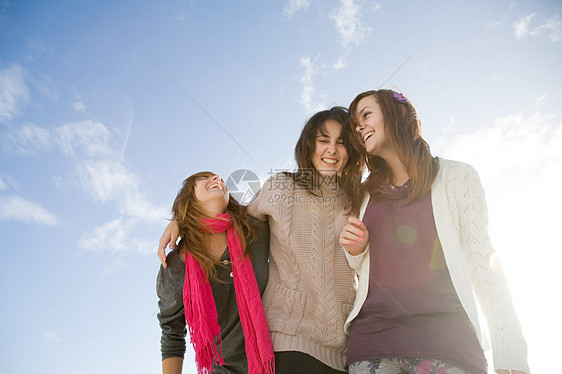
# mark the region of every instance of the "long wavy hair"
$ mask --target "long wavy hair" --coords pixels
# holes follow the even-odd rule
[[[343,107],[339,106],[335,106],[330,109],[318,112],[311,117],[305,124],[295,148],[294,156],[297,163],[298,169],[294,176],[296,182],[311,192],[321,183],[322,179],[319,172],[313,167],[312,160],[316,146],[316,140],[318,133],[326,133],[326,121],[333,120],[342,125],[341,136],[346,150],[348,154],[348,161],[336,178],[339,185],[346,193],[347,197],[345,208],[348,214],[352,214],[358,212],[361,204],[361,175],[364,165],[364,156],[352,145],[351,141],[355,136],[355,129],[349,126],[350,117],[347,110]],[[315,174],[311,179],[310,175],[311,172]]]
[[[360,94],[351,102],[349,109],[352,120],[350,124],[354,131],[359,122],[357,116],[357,107],[360,100],[370,96],[374,97],[381,110],[383,116],[386,141],[391,145],[396,152],[398,157],[404,166],[410,178],[408,190],[403,205],[408,205],[430,190],[439,169],[438,158],[432,156],[429,145],[423,138],[421,134],[421,125],[414,107],[408,99],[391,90],[382,89],[367,91]],[[391,169],[383,158],[367,154],[363,141],[358,136],[354,136],[352,143],[357,150],[364,155],[367,161],[367,167],[370,173],[363,186],[371,195],[374,200],[381,198],[385,193],[382,187],[396,182]],[[395,98],[395,94],[400,100]]]
[[[195,195],[195,185],[198,180],[204,178],[212,177],[216,174],[208,171],[202,171],[194,174],[185,179],[174,201],[172,209],[172,219],[176,221],[179,227],[179,236],[182,238],[178,246],[179,253],[189,252],[203,268],[209,279],[217,279],[215,265],[223,265],[210,254],[209,242],[206,234],[204,233],[208,228],[202,220],[206,218],[214,218],[207,215]],[[244,249],[244,256],[249,253],[249,244],[255,237],[255,231],[250,222],[245,206],[241,205],[230,194],[228,204],[225,212],[229,213],[232,219],[233,226],[240,238],[241,243]]]

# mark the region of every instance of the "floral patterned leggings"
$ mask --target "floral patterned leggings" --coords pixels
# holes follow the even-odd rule
[[[350,374],[471,374],[466,371],[453,366],[447,363],[437,360],[424,359],[413,357],[403,357],[399,358],[383,358],[365,361],[360,361],[352,363],[348,368]]]

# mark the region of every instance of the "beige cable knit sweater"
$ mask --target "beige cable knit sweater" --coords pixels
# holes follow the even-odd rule
[[[343,191],[326,188],[313,194],[295,184],[292,177],[283,173],[278,173],[267,180],[258,195],[249,207],[250,214],[263,221],[268,220],[270,228],[270,248],[269,281],[263,296],[263,303],[272,339],[274,351],[299,351],[310,355],[331,367],[340,370],[345,370],[347,338],[342,328],[351,309],[355,296],[355,290],[353,285],[354,273],[347,263],[344,252],[338,242],[339,235],[347,220],[344,208],[346,198]]]

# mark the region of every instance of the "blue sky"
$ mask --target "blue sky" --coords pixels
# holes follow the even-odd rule
[[[418,108],[424,134],[436,155],[470,162],[479,170],[487,192],[492,240],[500,255],[528,341],[531,369],[536,373],[548,372],[557,351],[560,329],[554,301],[560,284],[559,212],[562,208],[559,187],[562,181],[562,5],[554,1],[474,1],[470,2],[362,1],[208,2],[198,1],[136,2],[0,1],[0,175],[1,297],[0,374],[159,372],[160,361],[155,282],[158,267],[155,249],[177,190],[186,176],[201,170],[212,170],[226,176],[238,169],[250,169],[264,180],[272,170],[294,168],[293,148],[305,120],[316,111],[334,105],[348,105],[357,93],[382,86],[400,89]],[[184,372],[193,372],[192,351],[187,352]]]

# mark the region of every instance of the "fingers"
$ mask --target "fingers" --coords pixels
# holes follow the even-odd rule
[[[159,245],[157,253],[157,255],[164,268],[168,267],[167,266],[166,261],[166,255],[165,250],[166,246],[168,243],[163,235],[160,239],[159,241]]]
[[[369,239],[369,235],[367,230],[364,224],[358,219],[354,217],[350,217],[348,220],[348,224],[344,226],[340,234],[339,241],[340,245],[349,253],[353,255],[357,255],[364,251],[368,243]]]
[[[169,247],[171,250],[175,248],[177,240],[178,240],[178,232],[173,230],[170,232],[170,236]]]
[[[364,238],[363,234],[358,234],[349,230],[348,229],[347,231],[345,226],[344,229],[341,234],[340,237],[340,244],[344,245],[345,244],[354,244],[357,242],[363,242]]]
[[[162,264],[162,265],[165,269],[167,267],[166,258],[165,254],[164,254],[159,250],[157,255],[159,259]]]
[[[361,221],[354,217],[349,217],[348,221],[349,223],[344,226],[342,232],[340,236],[340,241],[346,244],[355,244],[355,242],[362,242],[367,238],[368,232],[365,226]]]
[[[165,250],[167,245],[172,251],[175,247],[176,243],[179,236],[179,227],[176,221],[171,221],[167,226],[159,241],[159,245],[157,254],[164,268],[168,267],[167,266],[166,259],[166,254]]]
[[[364,225],[362,221],[355,217],[349,217],[348,220],[348,224],[349,224],[358,229],[362,231],[367,231],[367,229],[365,225]]]
[[[167,266],[166,260],[165,247],[159,247],[157,254],[158,257],[164,268],[168,267]]]
[[[161,241],[165,240],[171,250],[174,249],[179,236],[179,226],[177,222],[178,221],[172,220],[167,226],[161,238]]]

